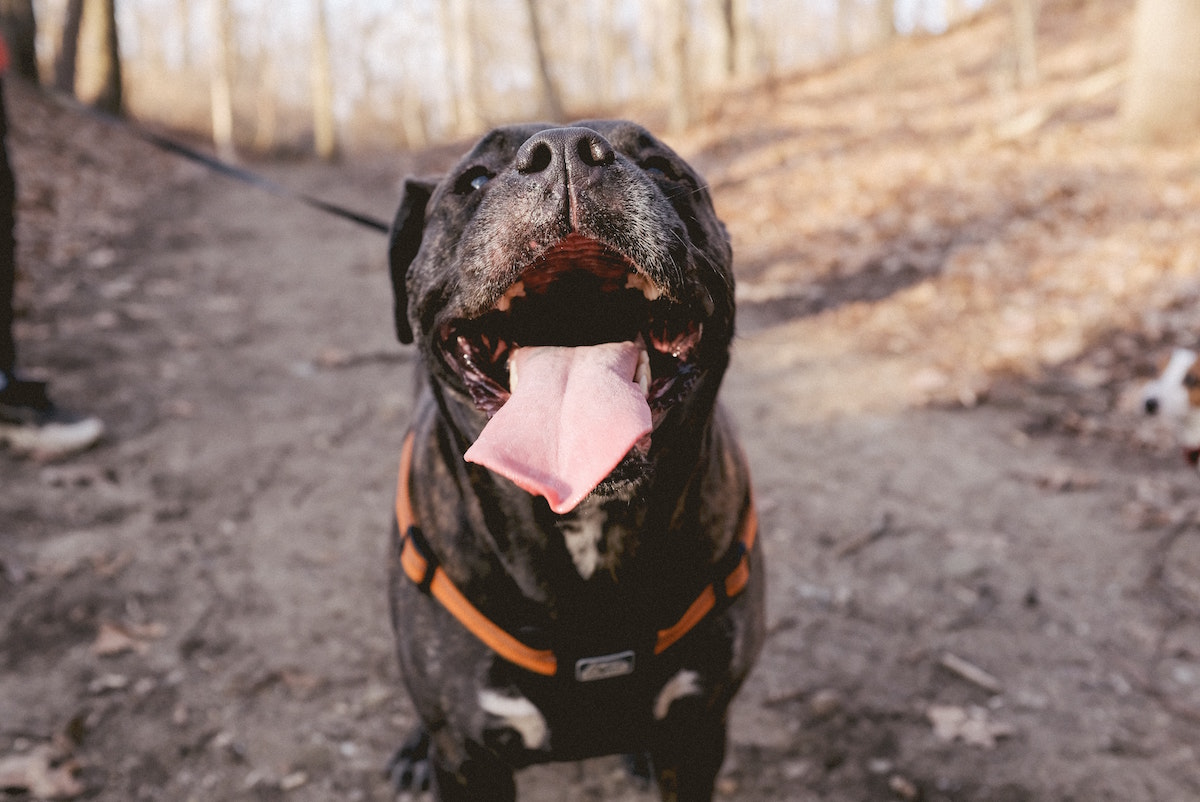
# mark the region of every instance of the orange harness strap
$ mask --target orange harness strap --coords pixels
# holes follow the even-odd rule
[[[554,676],[557,672],[557,660],[552,651],[532,649],[519,641],[485,616],[464,596],[430,555],[423,554],[411,532],[416,526],[409,491],[409,483],[414,435],[410,432],[405,439],[400,467],[396,501],[396,516],[402,539],[400,561],[405,574],[416,584],[426,590],[472,633],[503,658],[532,672],[546,676]]]
[[[732,571],[721,580],[705,587],[699,596],[689,606],[681,618],[672,626],[658,632],[654,651],[655,655],[661,654],[685,635],[716,607],[719,594],[729,600],[742,592],[750,579],[750,567],[749,556],[757,536],[757,514],[751,497],[740,527],[737,545],[740,555]]]
[[[426,548],[416,523],[412,507],[409,486],[414,436],[411,430],[404,441],[400,465],[396,498],[396,516],[401,538],[400,564],[408,578],[440,602],[464,627],[505,660],[540,675],[555,676],[558,671],[558,660],[553,651],[535,649],[524,644],[485,616],[456,587]],[[705,587],[675,624],[658,632],[653,653],[658,656],[682,638],[713,610],[721,600],[733,598],[743,591],[750,578],[749,555],[757,536],[757,517],[751,497],[740,527],[736,549],[738,553],[736,564],[724,578]]]

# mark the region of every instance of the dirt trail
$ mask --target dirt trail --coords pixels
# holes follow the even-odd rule
[[[1125,243],[1175,255],[1167,280],[1128,295],[1064,288],[1073,254],[1045,255],[1072,210],[1055,206],[1058,222],[997,213],[993,231],[978,230],[982,192],[933,208],[923,230],[910,219],[932,194],[872,185],[873,155],[840,161],[871,204],[895,200],[899,220],[849,216],[832,196],[821,214],[869,223],[866,233],[823,229],[783,250],[783,222],[804,204],[757,209],[766,182],[817,197],[827,166],[785,136],[757,144],[753,130],[718,130],[679,149],[704,162],[745,263],[744,325],[723,397],[740,426],[755,475],[769,565],[770,637],[761,663],[736,705],[721,800],[1150,801],[1200,799],[1200,533],[1200,491],[1163,436],[1122,405],[1162,343],[1195,339],[1200,267],[1186,260],[1189,217],[1178,209],[1173,230],[1127,228]],[[393,343],[381,236],[185,166],[17,92],[23,259],[30,266],[22,333],[25,363],[51,371],[63,402],[101,414],[112,433],[99,449],[55,466],[0,459],[0,759],[34,772],[44,748],[67,759],[86,798],[105,800],[390,800],[379,769],[413,722],[397,676],[385,606],[383,566],[397,455],[410,407],[411,351]],[[988,269],[1027,248],[1045,257],[1022,280],[1031,293],[1109,308],[1111,327],[1076,321],[1077,348],[1055,362],[1029,344],[1031,371],[968,359],[1002,339],[993,321],[1015,319],[1011,273]],[[437,166],[436,162],[270,167],[276,179],[386,218],[402,174]],[[533,769],[520,776],[525,800],[652,799],[629,786],[615,760]],[[1036,148],[988,143],[969,134],[932,160],[1021,159],[1022,178],[996,192],[1054,198]],[[1162,184],[1198,194],[1195,151],[1153,154],[1123,217],[1151,221]],[[821,96],[824,81],[856,81],[849,71],[792,85],[779,115]],[[956,328],[942,307],[967,296],[955,265],[976,271],[968,314]],[[1073,4],[1055,4],[1047,25],[1082,23]],[[1088,243],[1105,248],[1111,220],[1102,209]],[[888,126],[876,125],[866,148],[883,154]],[[48,769],[44,781],[72,791],[66,773]],[[777,165],[742,182],[748,163]],[[1053,128],[1045,151],[1075,135]],[[971,41],[997,34],[985,19]],[[895,145],[918,153],[919,137]],[[908,261],[886,262],[893,245]]]

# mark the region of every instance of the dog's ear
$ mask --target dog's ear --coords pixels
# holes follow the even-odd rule
[[[424,230],[427,204],[437,184],[436,179],[410,177],[405,180],[399,207],[390,231],[388,256],[395,303],[394,310],[396,333],[400,342],[408,344],[413,342],[414,334],[407,318],[407,296],[406,279],[408,269],[420,249]]]

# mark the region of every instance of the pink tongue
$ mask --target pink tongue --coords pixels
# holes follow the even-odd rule
[[[515,350],[509,361],[516,366],[517,389],[489,422],[464,457],[498,473],[532,494],[545,496],[554,512],[561,514],[570,511],[607,476],[639,439],[651,431],[651,410],[633,378],[640,348],[629,341],[578,347],[528,347]]]

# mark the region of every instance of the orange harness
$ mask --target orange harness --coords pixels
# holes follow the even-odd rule
[[[396,518],[401,535],[400,564],[408,578],[442,604],[463,626],[502,658],[531,672],[548,677],[558,675],[559,659],[552,650],[533,648],[523,643],[489,619],[472,604],[452,582],[437,562],[416,523],[411,503],[409,484],[413,446],[413,433],[409,432],[403,446],[396,499]],[[738,539],[732,549],[737,562],[729,572],[704,588],[676,623],[657,632],[652,653],[656,656],[664,652],[690,631],[724,600],[732,599],[742,592],[750,578],[749,556],[757,534],[757,519],[752,496],[740,526]],[[575,679],[582,681],[626,675],[633,672],[633,651],[580,660],[575,667]]]

